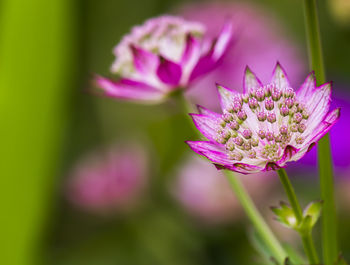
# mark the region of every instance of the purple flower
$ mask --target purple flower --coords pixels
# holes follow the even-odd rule
[[[111,97],[146,102],[158,102],[163,100],[171,93],[176,90],[181,88],[186,89],[192,81],[198,77],[212,70],[217,65],[227,49],[231,40],[232,32],[232,27],[230,23],[224,25],[220,34],[217,38],[212,39],[206,38],[205,33],[206,29],[204,25],[196,22],[190,22],[178,17],[170,16],[163,16],[150,19],[142,25],[134,27],[129,34],[125,36],[119,44],[115,47],[114,52],[116,59],[112,66],[111,71],[121,77],[117,82],[100,76],[96,78],[97,85],[103,89],[106,95]]]
[[[176,198],[183,207],[194,217],[207,224],[218,224],[233,220],[237,220],[244,216],[240,204],[228,184],[227,180],[223,174],[208,163],[198,157],[190,157],[178,172],[175,185],[171,185]],[[271,193],[274,182],[269,174],[260,174],[259,178],[256,178],[252,175],[241,179],[254,199],[259,202],[266,201]]]
[[[145,186],[147,178],[147,171],[145,154],[140,148],[133,146],[119,148],[113,148],[107,152],[99,153],[89,156],[81,160],[73,170],[67,184],[67,195],[70,201],[79,207],[91,212],[98,213],[108,213],[117,210],[126,210],[136,202],[143,190]]]
[[[326,134],[339,118],[340,110],[336,109],[329,112],[331,93],[331,82],[317,87],[314,72],[308,76],[297,92],[291,88],[285,72],[277,62],[270,83],[263,85],[247,66],[244,78],[243,87],[245,93],[241,94],[222,86],[217,85],[221,100],[222,115],[212,112],[207,109],[200,107],[201,114],[192,114],[195,125],[209,141],[191,141],[187,142],[193,151],[204,156],[214,163],[219,168],[224,168],[241,173],[246,174],[262,171],[275,170],[285,166],[287,162],[299,160],[325,134]]]
[[[215,36],[222,25],[229,18],[235,29],[235,41],[233,46],[224,56],[221,64],[210,73],[193,84],[187,94],[192,101],[213,110],[219,110],[219,105],[215,88],[214,83],[219,80],[221,84],[235,89],[240,89],[242,80],[242,74],[247,64],[251,67],[263,82],[268,82],[271,74],[271,70],[274,66],[275,62],[279,61],[288,71],[289,78],[293,81],[292,85],[293,87],[301,82],[304,76],[307,61],[301,52],[296,42],[280,20],[272,13],[258,5],[244,1],[238,3],[233,1],[219,2],[205,2],[201,1],[196,3],[186,4],[177,13],[185,18],[203,23],[207,27],[206,35],[211,36]]]

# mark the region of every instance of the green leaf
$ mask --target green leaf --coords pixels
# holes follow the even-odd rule
[[[284,202],[280,202],[280,207],[271,207],[271,209],[274,213],[276,216],[276,220],[288,228],[295,229],[297,228],[297,219],[292,209],[289,205]]]
[[[322,208],[323,202],[324,201],[315,201],[310,203],[309,203],[307,207],[305,209],[303,213],[304,218],[306,218],[308,215],[311,219],[309,225],[310,225],[310,229],[315,225],[320,216]]]

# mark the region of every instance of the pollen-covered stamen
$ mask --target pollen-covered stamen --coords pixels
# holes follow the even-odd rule
[[[258,120],[262,122],[266,120],[267,116],[267,114],[263,111],[259,112],[258,111],[257,116]]]
[[[269,141],[273,141],[275,138],[273,133],[271,132],[267,132],[266,135],[266,139]]]
[[[231,106],[230,110],[228,110],[232,113],[235,112],[235,113],[241,110],[242,106],[241,102],[240,102],[236,100],[235,100]]]
[[[244,121],[247,119],[247,115],[245,111],[243,110],[239,111],[237,114],[237,118],[238,116],[239,120]]]
[[[242,133],[243,137],[246,139],[250,139],[252,136],[252,131],[249,129],[245,129]]]
[[[289,88],[291,87],[287,88],[284,90],[283,96],[286,98],[293,98],[295,96],[295,92],[294,92],[293,88]]]
[[[276,122],[276,114],[274,113],[269,113],[267,116],[267,118],[268,122],[272,123]]]
[[[266,136],[266,132],[262,130],[259,130],[258,132],[258,136],[262,139],[264,139]]]
[[[288,115],[289,115],[289,111],[290,111],[289,109],[286,105],[282,104],[280,108],[280,114],[284,117]]]
[[[253,97],[249,99],[248,104],[251,109],[255,109],[257,108],[259,103],[258,104],[258,100],[255,98]]]
[[[227,113],[224,113],[222,117],[225,122],[228,123],[232,121],[233,121],[233,116],[231,114]]]
[[[233,138],[231,138],[227,141],[226,145],[226,149],[230,151],[233,151],[235,148],[235,144]]]
[[[256,158],[256,151],[253,149],[249,150],[247,153],[248,157],[252,159],[255,158]]]
[[[265,96],[265,92],[263,88],[258,88],[255,93],[255,95],[256,99],[260,102],[264,100]]]
[[[270,99],[266,99],[265,102],[265,106],[266,110],[273,110],[274,108],[274,101]]]
[[[305,140],[304,137],[300,136],[298,136],[298,138],[297,136],[295,140],[297,144],[303,144],[304,140]]]
[[[304,123],[300,123],[298,126],[298,130],[301,134],[302,133],[306,130],[306,125]]]
[[[287,108],[292,108],[294,105],[294,99],[290,98],[288,98],[285,100],[285,104],[289,107]]]
[[[232,129],[233,130],[237,131],[238,130],[240,126],[238,122],[235,120],[231,121],[228,125],[228,127]]]
[[[235,137],[234,139],[234,143],[239,146],[243,146],[242,145],[244,142],[242,138],[238,136],[239,137]]]
[[[281,90],[277,89],[279,88],[274,88],[271,93],[271,96],[274,101],[279,101],[282,96],[282,94]]]
[[[286,125],[282,125],[279,130],[282,135],[287,135],[288,131],[288,127]]]
[[[303,118],[302,114],[298,112],[299,113],[295,113],[294,117],[294,121],[297,123],[300,123],[301,122]]]
[[[291,132],[297,132],[298,130],[298,125],[296,124],[292,124],[290,127]]]

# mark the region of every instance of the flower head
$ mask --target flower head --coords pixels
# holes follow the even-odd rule
[[[163,16],[150,19],[140,26],[136,26],[132,29],[130,34],[126,35],[119,44],[115,47],[114,52],[116,59],[112,66],[111,71],[121,76],[121,80],[115,81],[102,77],[97,77],[97,85],[102,88],[108,96],[118,98],[148,102],[155,102],[160,101],[173,91],[180,88],[186,88],[195,79],[213,69],[218,63],[227,49],[231,39],[231,24],[225,24],[219,36],[212,40],[205,38],[206,27],[199,23],[187,21],[181,18],[172,16]]]
[[[331,89],[331,83],[327,83],[317,88],[314,73],[310,74],[297,92],[291,88],[285,72],[278,63],[274,70],[270,83],[263,85],[250,69],[246,68],[243,87],[244,93],[240,94],[218,84],[218,90],[220,95],[223,114],[217,114],[199,106],[201,114],[192,114],[195,125],[209,141],[191,141],[187,142],[194,151],[208,158],[219,168],[224,168],[245,174],[277,169],[285,166],[287,162],[299,160],[322,136],[328,132],[338,119],[340,113],[339,108],[329,112]]]
[[[129,208],[135,202],[142,192],[144,188],[146,180],[146,161],[145,154],[137,147],[131,146],[120,148],[114,148],[104,153],[97,153],[82,160],[73,170],[67,186],[67,193],[69,200],[79,207],[91,212],[98,213],[106,213]]]

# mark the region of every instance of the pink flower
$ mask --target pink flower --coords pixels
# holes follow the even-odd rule
[[[132,146],[120,148],[114,148],[104,153],[97,153],[82,159],[77,165],[72,172],[68,184],[67,194],[69,199],[76,205],[88,211],[98,213],[103,213],[126,209],[136,202],[145,187],[147,176],[146,160],[145,155],[139,148]]]
[[[158,102],[163,100],[171,93],[180,88],[186,89],[192,81],[216,67],[229,45],[232,33],[231,24],[225,24],[220,34],[217,38],[209,39],[205,37],[205,26],[200,23],[187,21],[181,18],[172,16],[163,16],[150,19],[142,25],[134,27],[129,34],[125,36],[119,44],[115,47],[114,52],[116,59],[111,68],[112,72],[121,76],[121,80],[115,81],[102,77],[98,76],[96,80],[98,86],[102,88],[107,96],[117,98],[147,102]]]
[[[286,162],[299,160],[325,134],[326,134],[339,118],[340,110],[336,109],[329,112],[331,93],[331,82],[317,87],[314,74],[310,74],[297,92],[295,93],[288,80],[285,72],[278,63],[274,69],[271,81],[265,85],[247,68],[245,74],[243,85],[243,95],[218,84],[218,90],[220,95],[223,114],[218,114],[200,107],[201,114],[192,114],[193,121],[201,132],[209,141],[187,141],[193,151],[204,156],[214,163],[219,168],[224,168],[244,174],[277,169],[286,166]]]
[[[227,221],[236,220],[244,216],[240,205],[223,174],[210,164],[198,157],[193,157],[186,161],[185,165],[180,170],[176,182],[174,186],[175,188],[174,192],[177,199],[191,215],[206,223],[214,224],[223,223]],[[266,195],[270,192],[273,185],[272,179],[265,174],[257,179],[251,176],[242,179],[248,189],[249,192],[256,201],[266,200]]]
[[[256,4],[241,3],[225,2],[200,2],[183,6],[177,13],[185,18],[203,23],[207,29],[206,35],[211,36],[215,36],[216,32],[220,29],[223,23],[229,19],[235,29],[235,41],[233,46],[224,56],[221,64],[213,71],[193,84],[188,92],[188,96],[196,103],[214,110],[219,110],[219,105],[215,88],[215,82],[219,82],[224,85],[236,90],[241,88],[242,74],[247,64],[251,67],[264,83],[269,81],[271,70],[274,66],[275,62],[278,61],[287,69],[293,86],[301,82],[306,68],[306,57],[301,54],[296,43],[280,21],[276,17]]]

